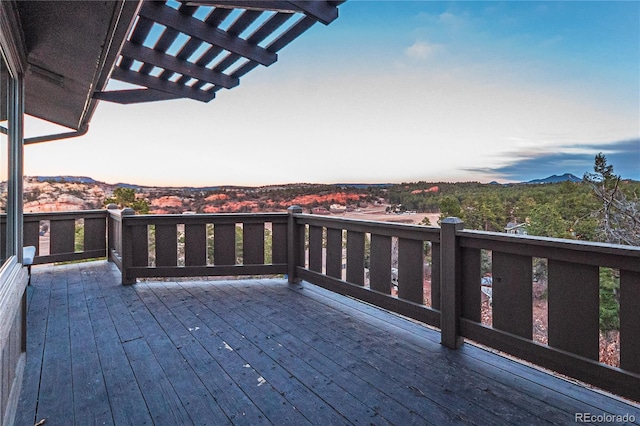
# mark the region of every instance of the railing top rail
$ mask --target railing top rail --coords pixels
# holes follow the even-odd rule
[[[440,229],[436,227],[430,227],[418,225],[385,222],[347,218],[329,217],[310,214],[300,214],[293,214],[300,224],[307,224],[368,233],[368,232],[381,235],[394,236],[412,239],[426,240],[436,242],[440,242]]]
[[[544,237],[469,230],[460,230],[455,233],[460,239],[460,245],[463,247],[501,251],[528,256],[548,258],[578,263],[602,266],[606,266],[634,271],[640,271],[640,247],[605,243]]]
[[[27,222],[38,220],[59,220],[77,218],[106,217],[108,213],[106,210],[100,209],[94,209],[90,210],[61,211],[53,212],[38,212],[24,213],[24,221]]]
[[[289,214],[282,212],[270,212],[268,213],[225,213],[203,214],[174,214],[158,215],[154,214],[144,215],[136,215],[126,216],[127,223],[136,225],[163,224],[177,224],[188,223],[192,224],[201,223],[262,223],[267,222],[286,223]]]

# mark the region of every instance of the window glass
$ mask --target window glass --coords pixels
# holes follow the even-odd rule
[[[4,133],[0,133],[0,266],[4,263],[7,258],[7,228],[6,224],[7,202],[7,197],[9,169],[9,164],[8,155],[9,157],[8,136]],[[0,124],[3,128],[8,129],[8,88],[9,74],[3,56],[0,54]]]

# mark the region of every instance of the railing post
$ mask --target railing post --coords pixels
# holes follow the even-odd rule
[[[461,278],[460,251],[457,242],[456,235],[456,231],[463,229],[463,223],[461,219],[454,217],[448,217],[441,221],[441,235],[440,239],[441,257],[441,267],[440,271],[441,277],[440,285],[441,297],[440,305],[441,319],[441,344],[449,348],[454,349],[458,348],[462,343],[463,339],[459,335],[459,323],[461,308]]]
[[[293,284],[300,281],[296,276],[296,269],[299,264],[300,258],[300,240],[299,229],[294,216],[296,214],[302,213],[302,208],[299,206],[291,206],[286,210],[288,211],[287,238],[287,263],[288,283]]]
[[[116,232],[114,222],[111,217],[110,210],[117,210],[118,206],[114,204],[110,204],[106,206],[107,214],[106,218],[107,222],[107,260],[111,262],[113,261],[112,256],[112,251],[117,247],[115,239],[116,237]]]
[[[120,246],[122,249],[122,267],[121,272],[123,285],[129,285],[137,283],[135,278],[129,278],[127,274],[127,269],[133,265],[133,240],[132,231],[130,227],[125,226],[125,217],[131,215],[135,215],[135,211],[130,208],[124,208],[121,212],[122,223],[121,221],[120,239],[121,237]]]

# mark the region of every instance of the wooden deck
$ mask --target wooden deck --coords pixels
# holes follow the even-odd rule
[[[69,265],[34,267],[32,285],[29,291],[27,366],[15,424],[32,425],[46,418],[45,425],[150,424],[164,425],[275,424],[381,424],[571,424],[576,414],[633,416],[640,423],[640,408],[467,344],[455,352],[441,346],[439,333],[413,322],[305,283],[291,287],[282,279],[162,282],[148,282],[122,287],[117,269],[105,261]]]

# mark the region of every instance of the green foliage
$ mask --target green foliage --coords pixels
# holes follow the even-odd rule
[[[457,197],[451,196],[444,196],[441,200],[439,204],[440,213],[440,220],[441,220],[447,217],[462,217],[463,213],[460,201]]]
[[[480,249],[481,259],[481,276],[485,276],[491,273],[492,271],[492,255],[491,251],[482,249],[481,251]]]
[[[364,243],[365,247],[364,248],[365,251],[364,256],[364,267],[368,269],[370,269],[371,265],[371,241],[370,234],[365,234]]]
[[[126,207],[131,208],[140,214],[149,214],[149,203],[145,200],[137,198],[135,190],[131,188],[119,187],[114,190],[113,197],[105,199],[105,205],[115,204],[122,208]]]
[[[455,216],[463,220],[467,229],[473,229],[503,232],[506,224],[512,221],[523,223],[533,215],[539,218],[546,214],[553,218],[553,223],[538,233],[535,227],[528,233],[536,235],[548,235],[585,240],[596,240],[599,224],[598,219],[592,214],[601,208],[600,202],[593,195],[590,185],[585,182],[568,182],[541,184],[510,184],[506,185],[482,184],[474,182],[462,183],[405,183],[388,188],[387,198],[391,204],[402,204],[406,209],[421,212],[441,212],[440,218]],[[621,186],[628,192],[640,192],[640,183],[628,182]],[[439,187],[437,191],[424,191],[435,186]],[[544,211],[539,206],[548,206],[550,211]]]
[[[272,258],[273,247],[272,242],[272,233],[270,229],[265,228],[265,264],[271,264],[273,263]]]
[[[80,226],[76,226],[75,231],[75,239],[74,244],[76,253],[77,252],[82,252],[84,249],[84,224],[83,222]]]
[[[243,228],[240,226],[236,226],[235,231],[236,229],[235,236],[235,248],[236,260],[236,264],[242,264],[243,262]]]
[[[618,293],[620,284],[618,272],[610,268],[600,268],[600,287],[599,291],[600,299],[600,311],[599,320],[600,330],[604,331],[613,330],[618,330],[620,326],[619,315],[619,308]]]
[[[596,235],[597,240],[611,243],[633,245],[640,245],[640,201],[637,196],[640,191],[637,184],[622,181],[620,176],[614,174],[613,165],[608,165],[605,154],[599,153],[595,158],[594,173],[585,173],[584,180],[592,189],[599,206],[594,212],[598,222],[598,231]]]
[[[556,207],[552,204],[536,205],[531,211],[529,224],[527,228],[530,235],[559,238],[563,238],[570,237],[568,231],[568,225]]]

